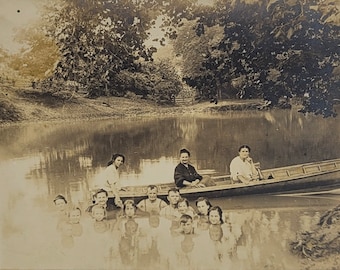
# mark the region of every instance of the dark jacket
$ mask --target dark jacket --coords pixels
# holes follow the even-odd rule
[[[202,180],[203,177],[197,173],[196,169],[191,165],[189,163],[188,167],[185,166],[181,163],[179,163],[176,167],[175,169],[174,176],[175,183],[177,187],[184,187],[183,182],[185,180],[189,182],[192,182],[196,180],[197,179]]]

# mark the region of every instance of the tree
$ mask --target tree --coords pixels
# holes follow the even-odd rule
[[[124,94],[131,92],[141,96],[145,99],[149,99],[161,104],[169,104],[173,102],[173,96],[178,94],[183,89],[181,79],[169,60],[164,59],[158,62],[151,62],[145,63],[137,70],[133,72],[126,71],[122,71],[117,78],[114,89],[120,89]]]
[[[18,53],[11,55],[9,66],[15,70],[19,71],[20,75],[25,77],[29,77],[35,80],[40,80],[45,78],[53,72],[55,65],[59,58],[59,53],[58,49],[56,45],[52,39],[47,37],[42,31],[40,31],[43,25],[38,23],[30,27],[23,29],[16,34],[16,40],[21,43],[25,45],[24,49],[23,49]]]
[[[50,24],[49,33],[56,41],[61,54],[61,58],[55,70],[55,79],[76,81],[87,88],[91,96],[96,96],[110,94],[110,89],[115,86],[115,82],[121,71],[137,71],[142,63],[141,58],[145,61],[153,61],[152,54],[157,50],[153,47],[147,48],[144,43],[148,36],[148,32],[158,15],[175,12],[171,17],[178,19],[176,14],[179,2],[184,8],[186,1],[137,0],[133,1],[129,0],[90,0],[86,1],[78,0],[65,1],[61,0],[54,10],[47,13],[53,15],[49,17]],[[114,93],[121,94],[117,88]],[[170,28],[167,33],[171,32]]]
[[[312,0],[301,2],[297,0],[285,1],[281,0],[273,1],[256,1],[252,2],[239,0],[237,1],[217,1],[214,10],[209,9],[200,14],[195,31],[199,38],[206,34],[212,25],[221,25],[224,29],[223,35],[218,44],[210,45],[204,60],[197,64],[201,69],[201,74],[197,77],[190,74],[183,74],[194,81],[203,81],[207,84],[218,86],[237,78],[243,78],[243,84],[240,89],[244,98],[261,96],[275,105],[281,97],[287,97],[298,96],[307,98],[302,112],[313,112],[327,116],[335,115],[332,100],[338,88],[336,81],[332,77],[334,66],[338,66],[339,60],[338,46],[340,34],[339,25],[335,24],[339,11],[335,5],[326,11],[324,5]],[[204,85],[197,84],[200,90],[204,96],[207,90]],[[323,105],[317,109],[313,98]]]

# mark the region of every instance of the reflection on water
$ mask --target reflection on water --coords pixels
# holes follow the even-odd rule
[[[3,222],[6,234],[2,242],[2,254],[6,259],[2,261],[2,268],[33,269],[215,269],[298,269],[298,259],[289,254],[289,242],[296,239],[296,232],[312,230],[320,216],[320,211],[326,210],[325,206],[316,209],[309,207],[310,199],[299,198],[295,208],[280,207],[280,201],[266,209],[259,209],[247,207],[249,209],[224,209],[225,221],[222,225],[210,225],[205,221],[202,225],[198,216],[194,216],[190,231],[180,225],[179,219],[171,220],[155,215],[128,218],[117,214],[116,218],[108,220],[92,216],[84,211],[71,211],[69,215],[51,208],[47,209],[36,203],[19,205],[15,204],[9,206],[10,213],[14,211],[17,215],[8,216]],[[320,203],[329,207],[337,202],[319,198]],[[251,198],[237,200],[247,206],[251,203]],[[17,197],[22,203],[27,203],[27,200]]]
[[[0,128],[0,162],[1,192],[0,200],[2,211],[1,223],[2,231],[1,252],[1,268],[67,268],[70,264],[80,268],[85,267],[85,262],[107,267],[115,264],[114,255],[110,254],[107,260],[100,261],[99,243],[103,242],[103,246],[119,243],[118,239],[125,239],[122,234],[111,236],[107,239],[87,234],[85,229],[81,237],[72,236],[74,241],[74,247],[66,247],[72,244],[67,226],[63,235],[66,248],[59,242],[61,235],[55,231],[55,220],[50,214],[50,203],[56,194],[64,194],[71,203],[85,205],[89,202],[88,188],[93,180],[101,174],[112,154],[118,152],[123,153],[127,159],[121,173],[123,185],[158,183],[172,181],[174,169],[178,161],[178,150],[186,146],[192,153],[192,162],[198,170],[210,170],[220,173],[226,172],[227,166],[236,154],[239,145],[246,143],[251,146],[254,160],[260,160],[262,168],[266,168],[327,159],[337,158],[340,144],[340,126],[337,119],[323,119],[313,116],[304,116],[292,111],[274,111],[270,112],[232,112],[222,115],[200,116],[191,115],[179,118],[158,118],[110,120],[81,123],[53,124],[35,124]],[[283,251],[288,257],[287,238],[294,237],[297,230],[310,229],[319,216],[319,212],[335,205],[336,200],[266,197],[230,198],[216,199],[214,203],[221,206],[229,217],[231,225],[241,229],[242,235],[238,240],[231,257],[217,264],[231,263],[238,269],[247,269],[249,265],[272,269],[272,263],[282,264],[284,270],[288,261],[281,259],[280,255]],[[168,249],[167,243],[172,241],[173,253],[171,258],[182,265],[197,265],[197,261],[189,258],[198,258],[202,249],[200,242],[201,236],[193,239],[180,237],[175,241],[172,236],[162,240],[162,244],[145,245],[142,254],[149,252],[159,252],[159,261],[142,262],[144,264],[162,265],[161,255]],[[161,230],[164,235],[169,235],[169,228],[164,220],[157,228],[140,225],[143,237],[148,238],[150,233]],[[222,258],[218,250],[223,249],[223,243],[210,242],[211,250],[210,258]],[[88,251],[81,252],[75,248],[83,242],[87,243]],[[128,247],[135,242],[127,238],[121,247]],[[86,229],[90,221],[82,214],[82,221]],[[118,253],[118,257],[122,265],[128,267],[123,261],[124,255]],[[140,264],[146,257],[133,256]],[[146,246],[154,251],[147,251]],[[182,253],[176,252],[184,248]]]
[[[229,170],[228,165],[237,152],[238,146],[245,143],[251,146],[253,159],[261,162],[261,168],[267,168],[334,158],[338,158],[338,150],[340,146],[340,126],[337,119],[323,119],[313,116],[306,117],[293,111],[275,111],[271,112],[233,112],[220,116],[190,116],[179,118],[152,119],[108,120],[84,123],[50,124],[42,124],[4,128],[0,129],[0,164],[6,161],[29,156],[36,159],[36,163],[30,169],[25,172],[27,178],[40,179],[48,184],[50,194],[60,193],[69,194],[68,184],[74,182],[85,182],[84,185],[89,185],[102,171],[111,157],[112,153],[123,153],[127,159],[125,164],[121,170],[123,185],[169,182],[173,180],[173,169],[178,161],[178,150],[184,147],[190,150],[192,154],[192,161],[198,170],[212,170],[220,173],[224,173]]]

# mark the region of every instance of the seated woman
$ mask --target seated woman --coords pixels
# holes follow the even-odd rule
[[[212,186],[216,184],[213,181],[209,176],[202,177],[201,175],[197,173],[195,167],[189,164],[190,152],[186,149],[181,149],[180,152],[180,162],[176,167],[174,173],[174,177],[175,183],[178,188],[187,187],[199,187]]]
[[[249,155],[251,150],[249,146],[247,145],[243,145],[239,147],[239,155],[232,160],[230,164],[230,171],[232,180],[237,182],[241,182],[247,184],[251,181],[254,181],[259,180],[259,174],[254,164],[252,159]]]

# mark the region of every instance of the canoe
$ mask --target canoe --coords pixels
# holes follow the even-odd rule
[[[340,158],[317,162],[294,165],[283,167],[262,170],[263,180],[251,182],[249,184],[239,183],[232,183],[230,175],[213,175],[210,177],[214,180],[217,186],[185,188],[180,189],[180,194],[187,199],[194,200],[201,196],[212,198],[216,198],[247,195],[266,194],[308,193],[309,192],[323,192],[336,189],[340,187]],[[120,191],[121,200],[132,199],[136,202],[146,197],[147,186],[128,186]],[[156,184],[159,189],[158,197],[165,199],[169,189],[175,187],[174,182],[163,184]],[[108,197],[112,197],[111,193]]]

